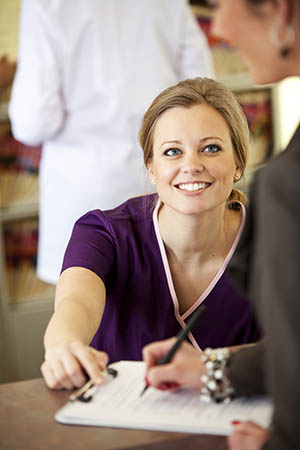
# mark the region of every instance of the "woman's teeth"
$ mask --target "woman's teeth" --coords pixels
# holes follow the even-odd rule
[[[183,184],[179,184],[178,187],[179,189],[189,191],[194,191],[203,189],[209,186],[209,183],[181,183]]]

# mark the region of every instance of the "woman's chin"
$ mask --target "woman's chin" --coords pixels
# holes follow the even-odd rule
[[[249,69],[250,77],[253,83],[257,85],[264,85],[271,84],[276,82],[281,81],[282,78],[279,78],[274,71],[270,71],[262,70],[261,67],[256,67],[249,65],[248,67]]]

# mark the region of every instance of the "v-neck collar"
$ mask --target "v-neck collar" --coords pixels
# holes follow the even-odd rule
[[[244,227],[246,218],[246,207],[240,202],[236,202],[241,205],[242,213],[242,217],[238,232],[237,233],[233,243],[222,265],[209,285],[201,295],[194,303],[184,314],[180,314],[179,309],[179,304],[173,281],[173,280],[164,244],[159,228],[158,219],[158,212],[162,203],[159,198],[158,201],[153,212],[153,220],[154,228],[159,247],[162,260],[168,285],[170,294],[173,302],[175,317],[183,329],[186,326],[185,321],[201,303],[205,300],[219,280],[223,274],[236,249]],[[201,350],[191,332],[189,337],[195,348]]]

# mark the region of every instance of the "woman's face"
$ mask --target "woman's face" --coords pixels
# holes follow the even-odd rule
[[[162,114],[155,127],[153,138],[153,158],[149,165],[150,175],[155,184],[160,198],[165,206],[184,214],[199,214],[225,204],[231,192],[234,178],[237,168],[229,129],[224,119],[216,110],[205,104],[200,104],[189,108],[177,107],[171,109]]]
[[[274,24],[278,16],[278,12],[275,8],[273,2],[266,2],[258,8],[254,9],[250,7],[246,0],[210,0],[214,10],[212,30],[213,34],[226,41],[232,46],[240,50],[242,58],[249,69],[252,78],[255,83],[262,84],[278,81],[283,78],[281,61],[279,57],[279,49],[270,40],[270,30]]]

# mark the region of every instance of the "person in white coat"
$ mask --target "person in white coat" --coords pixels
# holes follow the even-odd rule
[[[59,276],[64,252],[75,220],[85,212],[95,208],[108,209],[131,197],[152,191],[143,168],[143,154],[138,145],[137,136],[141,118],[153,98],[163,89],[181,79],[202,76],[214,77],[212,59],[206,39],[185,0],[22,0],[18,65],[13,87],[9,111],[14,138],[29,145],[43,145],[40,169],[40,219],[37,275],[45,282],[56,283]]]

